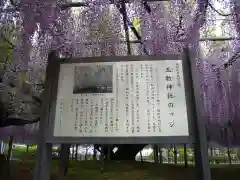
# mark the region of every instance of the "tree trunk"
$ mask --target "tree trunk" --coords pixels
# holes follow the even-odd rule
[[[159,163],[159,156],[158,155],[159,149],[157,145],[154,145],[154,163],[157,164]]]
[[[177,150],[175,144],[174,147],[174,163],[177,164]]]
[[[74,160],[75,149],[75,145],[73,144],[74,145],[70,145],[72,146],[71,159]]]
[[[210,155],[212,158],[214,154],[213,153],[213,148],[210,148]]]
[[[237,154],[237,159],[239,162],[240,158],[240,149],[238,147],[236,151],[238,152],[236,152]]]
[[[163,164],[163,157],[162,152],[162,148],[159,148],[159,160],[160,164]]]
[[[212,164],[214,164],[214,160],[213,156],[214,156],[213,152],[213,148],[210,148],[210,159]]]
[[[118,149],[114,154],[111,150],[111,160],[124,160],[135,161],[135,158],[138,152],[143,149],[146,145],[144,144],[120,144],[122,145],[117,145]],[[117,146],[113,146],[112,149],[115,147]]]
[[[187,150],[186,144],[184,144],[184,157],[185,167],[188,167],[188,163]]]
[[[85,156],[85,160],[89,159],[87,158],[88,150],[89,146],[88,148],[87,146]]]
[[[142,150],[140,150],[140,161],[143,162]]]
[[[76,160],[78,160],[78,144],[76,144],[75,159]]]
[[[170,149],[167,149],[167,151],[168,163],[170,163]]]
[[[231,154],[229,146],[227,149],[228,160],[230,165],[232,164],[231,158]]]
[[[29,145],[27,145],[26,150],[27,154],[29,151]]]
[[[69,160],[70,146],[72,145],[68,144],[61,144],[60,155],[60,173],[61,175],[66,176],[66,175],[68,171]]]
[[[111,159],[111,155],[113,152],[112,153],[113,148],[112,150],[111,146],[108,146],[108,151],[107,160],[110,161]]]
[[[97,150],[96,149],[96,145],[94,145],[93,156],[93,160],[94,160],[98,159],[96,157]]]
[[[13,136],[10,136],[9,144],[8,145],[8,149],[7,160],[9,163],[11,158],[12,152],[13,140]]]
[[[10,179],[10,162],[12,154],[13,138],[13,136],[10,136],[9,142],[8,145],[8,151],[6,159],[4,155],[1,155],[0,160],[1,161],[0,164],[0,179],[6,180]]]
[[[143,149],[146,145],[147,144],[114,144],[116,145],[112,145],[110,149],[110,154],[111,160],[120,160],[135,161],[135,158],[138,152]],[[97,149],[102,152],[105,160],[107,159],[109,150],[108,145],[96,145],[96,149]],[[116,152],[114,154],[113,150],[115,147],[118,148]],[[101,150],[100,149],[100,147],[102,147]]]

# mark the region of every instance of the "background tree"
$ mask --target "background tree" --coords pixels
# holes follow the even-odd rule
[[[28,112],[36,106],[40,107],[38,103],[39,98],[32,95],[31,86],[28,81],[27,74],[29,72],[17,72],[14,66],[17,62],[14,61],[14,51],[16,51],[16,37],[15,37],[17,33],[14,27],[8,26],[10,27],[1,27],[0,42],[0,70],[1,74],[0,78],[1,80],[0,84],[1,88],[0,110],[1,112],[0,127],[8,126],[13,125],[25,125],[25,124],[37,122],[40,119],[38,118],[29,119],[29,117],[25,117],[28,115],[31,116],[33,112]],[[12,77],[5,77],[7,72],[12,71]],[[21,97],[21,99],[17,98]]]

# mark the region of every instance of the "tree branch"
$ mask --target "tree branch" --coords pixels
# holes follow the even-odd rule
[[[32,124],[40,121],[40,118],[39,118],[32,120],[27,120],[20,118],[7,118],[3,120],[0,120],[1,121],[3,122],[0,123],[0,127],[15,126],[23,126],[28,124]]]
[[[34,101],[35,102],[41,105],[42,101],[39,97],[31,94],[29,95],[28,93],[27,96],[28,94],[31,98],[32,96],[32,98]],[[10,86],[8,87],[12,88],[16,87],[14,83],[10,82],[9,83],[5,85]],[[25,94],[25,93],[20,90],[21,92]]]
[[[85,7],[88,5],[86,3],[82,2],[74,2],[76,3],[71,3],[63,4],[61,5],[61,9],[65,10],[66,9],[73,7]]]

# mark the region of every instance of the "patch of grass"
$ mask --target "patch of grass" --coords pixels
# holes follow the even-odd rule
[[[58,169],[58,162],[53,160],[52,171],[52,180],[111,180],[197,180],[196,168],[192,167],[186,168],[182,166],[166,165],[162,165],[149,163],[133,162],[119,162],[111,161],[107,162],[103,165],[98,161],[93,161],[70,161],[68,175],[64,178],[59,174]],[[12,166],[11,180],[19,180],[19,176],[21,180],[33,180],[33,175],[35,163],[27,161],[28,162],[13,161],[11,166]],[[240,166],[231,165],[233,166],[220,166],[212,168],[212,176],[213,180],[238,180],[240,176]]]
[[[181,165],[165,165],[155,164],[147,162],[123,161],[108,161],[103,164],[99,161],[87,160],[89,161],[70,161],[69,165],[69,169],[68,173],[66,177],[60,175],[58,166],[59,162],[53,159],[52,166],[52,180],[119,180],[198,180],[196,170],[194,165],[190,165],[189,168],[186,168]],[[11,161],[11,180],[32,180],[34,171],[35,163],[34,161]],[[213,180],[238,180],[240,176],[240,165],[214,165],[211,170]],[[19,160],[34,160],[36,157],[36,147],[30,147],[27,153],[25,147],[13,147],[13,157]]]
[[[13,147],[12,150],[12,155],[13,159],[28,160],[34,160],[36,157],[36,150],[37,150],[36,146],[31,146],[33,147],[29,147],[28,152],[26,147]]]

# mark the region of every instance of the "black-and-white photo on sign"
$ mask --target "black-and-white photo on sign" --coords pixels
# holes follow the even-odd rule
[[[73,94],[93,93],[112,93],[113,81],[113,66],[111,65],[97,65],[93,66],[76,66],[74,72],[74,79]]]
[[[56,110],[53,135],[56,137],[143,137],[166,136],[188,136],[189,134],[185,90],[183,79],[182,60],[168,60],[160,61],[154,60],[152,61],[136,61],[114,62],[83,63],[63,64],[60,65]]]

